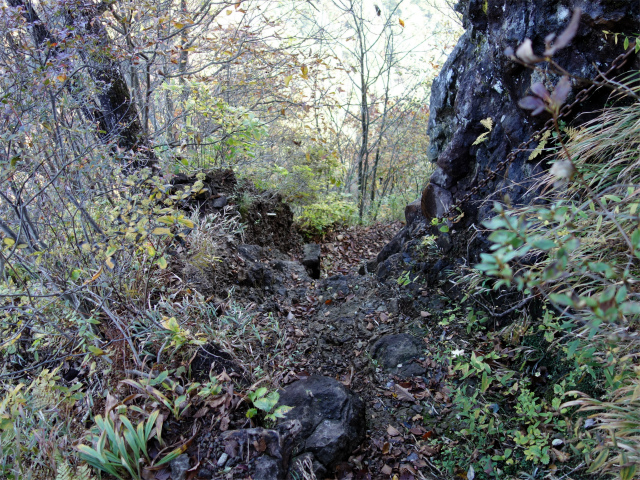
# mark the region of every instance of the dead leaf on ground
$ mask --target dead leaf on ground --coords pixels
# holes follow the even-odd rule
[[[405,388],[401,387],[401,386],[397,384],[394,386],[395,392],[397,395],[398,399],[405,401],[409,401],[414,402],[416,401],[415,397]]]
[[[392,467],[389,467],[391,466],[385,464],[382,468],[381,471],[383,474],[387,475],[391,475],[391,474],[393,471]]]
[[[390,425],[389,425],[387,429],[387,433],[391,436],[393,437],[396,436],[400,436],[401,434],[401,432],[394,427]]]

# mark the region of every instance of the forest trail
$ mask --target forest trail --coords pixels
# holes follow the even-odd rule
[[[363,271],[363,266],[378,254],[403,226],[399,223],[339,229],[318,240],[322,250],[322,278],[312,281],[298,261],[267,248],[239,246],[239,251],[251,251],[246,261],[261,267],[249,267],[248,271],[272,271],[277,278],[271,287],[262,285],[264,297],[256,293],[247,295],[255,301],[248,307],[255,310],[254,325],[272,333],[251,340],[243,346],[252,351],[252,366],[242,366],[256,377],[266,374],[271,382],[285,389],[297,381],[319,376],[335,379],[363,400],[366,419],[366,436],[349,456],[341,459],[333,472],[316,469],[317,478],[360,479],[395,478],[409,480],[416,478],[444,478],[430,460],[438,451],[430,445],[431,438],[442,433],[441,426],[435,426],[435,417],[451,406],[448,392],[441,382],[448,374],[448,367],[443,367],[428,350],[438,342],[424,325],[433,310],[442,308],[442,304],[405,274],[404,280],[389,273],[381,276]],[[221,456],[212,431],[199,442],[200,451],[206,451],[210,457],[199,457],[200,465],[217,465]],[[246,419],[232,417],[230,429],[246,426]],[[225,478],[246,478],[239,472]],[[236,351],[238,361],[243,356]]]

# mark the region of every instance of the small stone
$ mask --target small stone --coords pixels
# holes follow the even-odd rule
[[[223,453],[220,457],[217,462],[217,466],[220,467],[224,467],[228,459],[228,455],[227,453]]]
[[[171,476],[172,480],[185,480],[186,474],[190,467],[189,455],[185,454],[180,455],[170,462]]]
[[[226,206],[228,202],[227,197],[225,196],[221,196],[213,200],[213,207],[216,208],[222,208]]]
[[[375,328],[373,324],[370,322],[369,322],[366,327],[367,330],[371,331]]]
[[[308,269],[311,278],[316,279],[320,279],[320,263],[321,249],[320,245],[316,244],[305,244],[303,248],[304,257],[301,263]]]

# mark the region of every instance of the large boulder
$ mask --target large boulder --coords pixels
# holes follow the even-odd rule
[[[607,70],[613,59],[623,52],[621,42],[614,42],[612,35],[606,40],[602,30],[617,32],[640,32],[640,2],[624,0],[474,0],[459,0],[457,8],[462,13],[465,32],[432,85],[428,133],[430,140],[428,157],[438,165],[422,198],[423,212],[427,218],[442,214],[447,203],[462,198],[522,142],[529,139],[549,118],[547,114],[535,117],[518,107],[518,101],[526,95],[532,83],[545,80],[544,76],[511,61],[503,52],[508,47],[516,48],[526,37],[532,39],[535,52],[544,51],[544,39],[550,32],[558,33],[567,26],[574,8],[581,7],[583,12],[579,30],[572,43],[555,57],[559,64],[578,77],[594,78],[600,70]],[[464,220],[469,225],[490,215],[491,202],[480,203],[496,191],[501,196],[508,194],[514,203],[527,202],[531,194],[526,178],[540,171],[539,160],[529,161],[530,151],[523,151],[517,155],[512,165],[487,184],[463,206]],[[592,112],[603,106],[610,95],[610,90],[602,89],[579,107],[580,112]],[[486,141],[473,146],[477,138],[488,130],[479,122],[490,117],[495,124]],[[632,56],[625,69],[639,69],[640,56]],[[589,115],[575,113],[568,120],[578,123],[587,120]],[[549,75],[550,88],[559,77]],[[574,83],[574,94],[585,85]]]
[[[320,466],[331,473],[338,463],[347,459],[352,451],[364,441],[366,428],[364,403],[357,395],[332,378],[320,376],[312,376],[287,386],[280,394],[279,404],[294,407],[286,415],[286,421],[298,420],[301,425],[301,431],[296,440],[296,455],[312,454],[311,461],[318,464],[313,470],[321,470]]]

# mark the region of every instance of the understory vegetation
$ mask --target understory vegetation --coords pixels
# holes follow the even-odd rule
[[[338,225],[366,225],[402,219],[406,204],[418,198],[434,167],[426,161],[429,88],[461,32],[458,16],[440,17],[436,10],[407,2],[332,2],[321,12],[315,2],[240,1],[236,2],[127,0],[102,2],[4,0],[0,6],[0,475],[1,479],[152,479],[192,445],[203,417],[221,433],[232,425],[272,427],[287,411],[277,392],[296,360],[292,342],[309,334],[280,324],[292,312],[260,310],[262,298],[237,299],[238,270],[229,251],[275,218],[293,210],[298,234],[317,239]],[[451,307],[439,326],[457,325],[466,339],[456,343],[444,337],[439,363],[450,363],[446,377],[454,397],[447,435],[429,439],[434,466],[463,478],[560,478],[614,475],[624,480],[636,479],[640,462],[639,275],[640,243],[640,90],[636,76],[615,83],[616,100],[596,119],[576,129],[561,123],[556,114],[569,92],[533,99],[555,117],[556,129],[540,148],[551,166],[536,186],[542,193],[531,206],[514,208],[507,200],[495,206],[495,217],[485,225],[493,246],[480,263],[457,273],[456,284],[464,289],[463,307]],[[355,243],[337,234],[335,259]],[[431,255],[438,253],[433,236],[424,241]],[[403,288],[413,283],[408,271],[396,284]],[[201,355],[223,367],[211,372]],[[361,255],[376,256],[371,245],[361,246]],[[311,316],[311,299],[298,312]],[[213,188],[229,179],[231,191]],[[430,35],[423,36],[425,18],[431,22]],[[215,288],[197,282],[207,275]],[[263,248],[276,248],[268,238]]]
[[[238,302],[232,289],[203,293],[186,277],[207,271],[214,283],[225,276],[227,245],[243,243],[249,220],[254,231],[267,221],[251,214],[257,204],[281,197],[294,211],[301,232],[315,236],[338,223],[363,223],[400,217],[406,202],[415,198],[432,168],[415,153],[425,149],[429,86],[458,37],[460,26],[428,9],[395,1],[378,11],[357,0],[346,12],[339,1],[323,7],[322,17],[315,2],[116,1],[100,2],[6,0],[0,4],[0,338],[0,477],[10,479],[127,478],[150,478],[188,448],[197,432],[179,430],[183,418],[197,419],[213,411],[219,431],[228,429],[232,410],[246,413],[246,425],[270,425],[287,410],[278,406],[273,364],[283,371],[291,361],[277,317],[255,313],[255,304]],[[234,362],[227,352],[241,352],[248,361],[237,375],[195,371],[196,351]],[[239,179],[234,192],[215,193],[207,175],[213,168]],[[433,18],[433,34],[414,37],[422,25],[420,18]],[[203,202],[219,199],[221,207],[216,212],[200,210]]]
[[[438,464],[445,470],[471,478],[638,478],[640,461],[640,371],[638,367],[640,351],[640,299],[638,289],[640,249],[639,187],[640,91],[637,71],[616,82],[611,102],[596,118],[576,129],[565,125],[557,118],[559,110],[569,92],[566,79],[561,79],[551,96],[541,84],[531,89],[538,96],[522,102],[527,108],[547,110],[555,120],[555,128],[535,154],[544,153],[551,168],[537,178],[532,188],[541,193],[531,205],[514,207],[508,198],[494,204],[494,217],[483,224],[492,245],[480,263],[457,271],[451,281],[463,289],[462,304],[451,308],[451,316],[443,316],[439,326],[463,331],[461,340],[450,342],[449,356],[441,360],[450,362],[452,402],[446,437],[432,441],[439,453]]]

